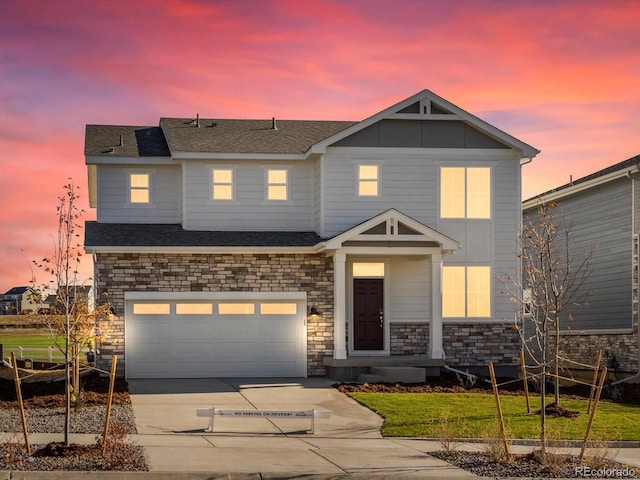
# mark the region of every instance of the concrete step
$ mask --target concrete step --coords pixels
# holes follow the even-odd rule
[[[372,367],[371,372],[372,375],[380,377],[379,382],[386,383],[422,383],[426,382],[426,369],[418,367],[409,367],[390,366],[386,367]]]

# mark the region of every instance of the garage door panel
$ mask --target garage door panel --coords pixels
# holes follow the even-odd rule
[[[162,303],[171,303],[170,314],[140,315],[133,314],[133,308],[128,307],[125,322],[126,375],[130,378],[193,378],[218,377],[306,376],[306,329],[303,316],[304,309],[301,302],[292,310],[297,314],[275,315],[272,307],[269,314],[261,314],[260,303],[252,299],[255,309],[243,309],[234,314],[219,315],[218,309],[213,308],[213,314],[176,314],[176,302],[163,299]],[[183,300],[177,303],[187,303]]]

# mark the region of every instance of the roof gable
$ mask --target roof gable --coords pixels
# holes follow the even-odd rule
[[[453,253],[460,248],[458,242],[443,234],[394,209],[390,209],[326,241],[325,248],[329,250],[342,248],[352,242],[407,242],[407,244],[415,244],[415,242],[432,243],[440,248],[446,253]]]
[[[533,158],[539,151],[531,146],[502,131],[428,90],[424,90],[314,145],[311,150],[314,153],[324,153],[327,147],[334,145],[353,145],[353,142],[372,141],[377,134],[377,146],[407,146],[425,148],[510,148],[520,151],[523,157]],[[404,130],[405,139],[411,143],[399,140],[393,134],[388,136],[394,140],[381,139],[377,131],[381,125],[388,125],[388,131],[395,129],[390,122],[404,122],[397,124],[396,130],[400,131]],[[416,130],[409,140],[407,128]],[[424,135],[424,129],[434,130],[432,134]],[[393,144],[402,141],[401,145]]]

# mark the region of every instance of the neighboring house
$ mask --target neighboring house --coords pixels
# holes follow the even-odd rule
[[[76,297],[80,304],[86,305],[88,311],[93,313],[95,306],[95,297],[93,289],[93,286],[79,285],[74,286],[69,286],[68,291],[70,305],[74,305]],[[64,312],[64,301],[60,301],[67,295],[66,287],[60,286],[57,294],[52,294],[47,296],[46,301],[49,307],[50,313]]]
[[[561,231],[567,229],[571,232],[570,245],[573,259],[580,262],[586,253],[590,255],[589,266],[589,276],[580,288],[587,298],[582,304],[569,307],[562,326],[561,348],[568,358],[586,364],[594,364],[597,357],[597,349],[603,349],[605,362],[610,369],[620,372],[634,372],[640,370],[638,319],[638,257],[640,225],[640,176],[639,172],[640,156],[636,156],[527,200],[523,204],[524,222],[536,217],[541,202],[553,202],[552,214]],[[572,321],[566,321],[569,313],[572,317]]]
[[[521,343],[513,326],[515,310],[496,278],[498,273],[517,269],[517,232],[521,217],[521,165],[530,161],[539,151],[426,90],[359,122],[160,118],[160,126],[87,125],[85,155],[88,167],[90,204],[97,209],[97,221],[86,223],[85,250],[94,256],[96,295],[108,294],[116,315],[115,331],[101,349],[103,363],[112,353],[124,360],[126,377],[296,376],[341,374],[379,364],[429,366],[485,367],[490,360],[501,366],[513,366]]]
[[[36,290],[31,287],[25,286],[21,286],[12,288],[0,297],[0,314],[13,315],[29,312],[36,313],[45,307],[41,300],[40,295]]]

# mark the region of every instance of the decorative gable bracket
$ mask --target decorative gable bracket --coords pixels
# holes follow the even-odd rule
[[[390,209],[326,241],[325,250],[335,250],[347,247],[364,247],[368,246],[391,247],[410,247],[436,249],[445,254],[452,254],[460,248],[458,242],[443,234],[394,209]]]

